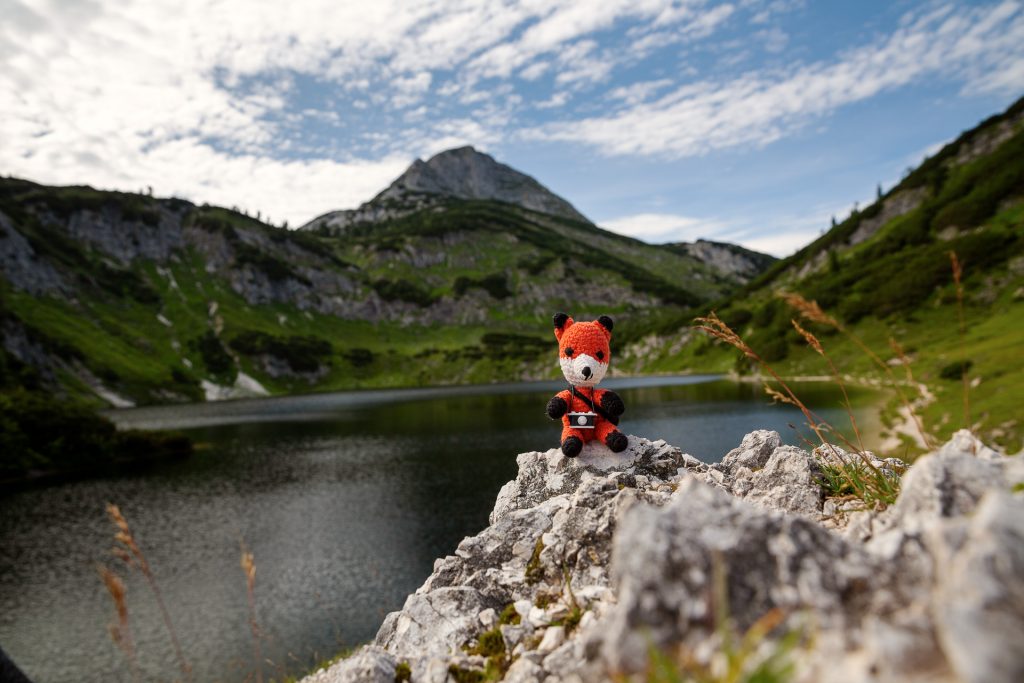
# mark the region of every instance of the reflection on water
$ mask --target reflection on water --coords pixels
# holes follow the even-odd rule
[[[452,552],[460,539],[483,528],[499,487],[515,475],[517,452],[555,447],[561,429],[543,416],[544,405],[561,384],[536,383],[498,387],[360,392],[206,405],[151,408],[114,413],[114,418],[128,426],[190,427],[188,433],[204,447],[188,460],[121,477],[67,483],[9,493],[0,500],[0,644],[36,682],[130,681],[129,669],[107,635],[114,611],[95,572],[97,563],[110,563],[111,530],[102,510],[107,500],[120,505],[148,556],[198,680],[243,681],[251,670],[252,643],[248,625],[244,574],[239,566],[239,543],[243,540],[255,556],[257,617],[265,632],[264,653],[281,672],[299,673],[317,659],[372,638],[385,614],[395,609],[428,576],[435,558]],[[753,428],[777,429],[791,444],[799,441],[787,424],[801,419],[794,409],[766,404],[759,386],[694,377],[605,380],[625,401],[624,431],[651,439],[662,438],[707,461],[716,461]],[[129,581],[129,615],[144,679],[171,679],[176,672],[172,650],[146,586],[133,579]],[[827,386],[807,385],[798,392],[829,421],[843,422],[836,392]]]

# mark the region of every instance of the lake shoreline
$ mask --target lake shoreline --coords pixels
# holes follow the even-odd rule
[[[99,413],[115,423],[119,429],[150,429],[155,428],[186,429],[267,420],[267,414],[246,409],[275,407],[273,419],[281,421],[302,421],[323,417],[329,410],[362,408],[376,405],[443,398],[523,394],[550,390],[553,394],[565,387],[565,381],[552,379],[514,382],[416,387],[362,389],[233,399],[220,401],[156,405],[131,408],[112,408]],[[728,379],[726,375],[715,373],[668,374],[609,377],[600,386],[609,389],[626,389],[640,386],[649,387],[672,386],[711,382]],[[182,422],[163,422],[158,419],[163,414],[176,412],[185,415]]]

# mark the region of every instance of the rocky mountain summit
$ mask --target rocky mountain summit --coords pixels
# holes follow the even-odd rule
[[[335,211],[321,216],[306,224],[302,229],[324,229],[334,232],[359,223],[374,223],[404,216],[437,204],[445,198],[469,200],[494,200],[508,203],[530,210],[585,223],[591,222],[567,201],[553,193],[532,177],[522,173],[469,146],[440,152],[425,162],[418,159],[387,188],[371,200],[354,210]]]
[[[669,243],[665,247],[697,259],[721,272],[737,277],[741,282],[747,282],[761,273],[778,260],[773,256],[745,248],[738,245],[701,239],[694,242]]]
[[[777,432],[759,431],[750,434],[718,464],[707,465],[666,443],[631,437],[628,451],[617,455],[597,446],[570,461],[556,449],[519,455],[519,475],[500,490],[487,529],[461,542],[454,555],[436,560],[433,574],[383,624],[373,644],[305,680],[309,683],[410,680],[428,682],[502,680],[520,682],[642,680],[654,665],[677,673],[719,671],[727,661],[746,670],[782,674],[757,680],[836,681],[964,681],[992,683],[1024,680],[1024,583],[1024,496],[1014,492],[1024,480],[1024,460],[995,453],[965,430],[909,468],[899,460],[872,458],[872,465],[895,480],[906,468],[897,502],[884,510],[866,509],[857,500],[826,498],[819,480],[830,461],[852,457],[838,449],[807,451],[783,445]]]

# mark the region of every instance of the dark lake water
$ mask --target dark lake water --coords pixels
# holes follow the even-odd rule
[[[266,676],[301,673],[317,660],[372,638],[386,613],[396,609],[430,572],[435,558],[451,553],[462,538],[483,528],[497,492],[516,473],[515,454],[556,447],[560,429],[542,414],[547,399],[563,386],[554,382],[482,387],[359,392],[117,411],[111,417],[126,427],[180,427],[203,446],[190,460],[163,464],[139,473],[23,489],[0,496],[0,644],[36,683],[131,681],[130,668],[107,634],[115,612],[97,575],[97,564],[117,565],[109,552],[113,532],[103,510],[108,501],[121,506],[151,564],[197,681],[243,681],[254,671],[245,579],[239,564],[241,540],[255,556],[257,618],[262,629]],[[801,423],[796,410],[768,404],[760,387],[704,377],[609,378],[601,385],[618,390],[628,408],[621,426],[627,433],[667,441],[706,461],[716,461],[755,428],[777,429],[790,444],[800,441],[787,425]],[[172,649],[147,586],[133,577],[128,583],[129,618],[144,681],[177,679]],[[800,396],[835,425],[845,422],[836,391],[825,385],[800,385]]]

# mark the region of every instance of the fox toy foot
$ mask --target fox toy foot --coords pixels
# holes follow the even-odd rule
[[[561,445],[561,450],[566,457],[573,458],[578,456],[582,449],[583,443],[578,437],[570,436],[563,441]]]
[[[608,434],[605,440],[605,442],[609,449],[616,453],[624,451],[628,444],[628,439],[624,434],[616,430]]]

